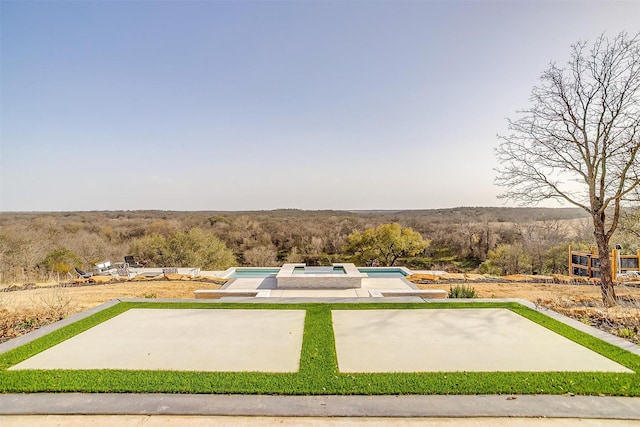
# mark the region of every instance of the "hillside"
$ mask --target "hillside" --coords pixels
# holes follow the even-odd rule
[[[349,235],[356,230],[360,231],[386,223],[397,222],[404,227],[411,227],[431,243],[420,257],[398,260],[402,264],[420,269],[467,270],[477,268],[497,246],[515,244],[524,246],[531,261],[527,270],[545,272],[545,251],[557,246],[555,258],[564,259],[563,250],[559,245],[565,241],[590,242],[592,235],[587,226],[586,214],[577,209],[482,207],[460,207],[448,209],[355,211],[337,211],[331,210],[309,211],[293,209],[236,212],[224,211],[159,211],[4,212],[0,216],[0,282],[27,282],[73,275],[73,266],[90,271],[94,264],[106,260],[121,261],[125,255],[133,255],[150,265],[165,264],[168,248],[160,250],[159,246],[171,240],[184,242],[184,234],[196,229],[203,242],[218,240],[233,253],[237,265],[260,266],[280,265],[284,262],[305,262],[310,265],[322,265],[349,260],[349,254],[343,252]],[[563,266],[554,264],[546,270],[566,271]]]

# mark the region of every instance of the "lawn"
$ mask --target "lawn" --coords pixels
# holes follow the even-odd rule
[[[430,303],[284,304],[123,302],[1,355],[0,356],[0,392],[91,392],[269,394],[293,395],[410,394],[560,394],[640,396],[640,357],[568,326],[533,310],[515,303]],[[506,308],[631,369],[637,373],[563,372],[458,372],[414,373],[369,373],[347,374],[338,371],[331,315],[331,310],[404,309],[462,309],[467,308]],[[132,308],[211,309],[293,309],[306,310],[304,333],[299,371],[295,373],[215,372],[104,370],[39,370],[7,371],[8,368],[46,349]]]

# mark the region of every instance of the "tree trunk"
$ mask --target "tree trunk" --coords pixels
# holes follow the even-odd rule
[[[600,280],[602,299],[604,305],[608,307],[614,306],[617,304],[612,275],[612,271],[608,239],[604,230],[604,221],[598,216],[594,216],[594,235],[597,243],[600,266]]]

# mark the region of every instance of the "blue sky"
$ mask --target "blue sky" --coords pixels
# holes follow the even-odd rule
[[[336,209],[410,209],[502,205],[494,179],[496,134],[506,133],[506,117],[527,106],[531,90],[550,61],[566,62],[572,42],[595,39],[600,33],[637,32],[640,25],[640,2],[450,1],[276,1],[0,1],[0,211],[45,211],[147,209],[183,210]]]

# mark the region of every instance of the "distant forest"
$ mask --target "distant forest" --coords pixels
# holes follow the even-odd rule
[[[566,272],[566,250],[569,244],[588,248],[593,239],[588,216],[583,210],[571,208],[535,208],[462,207],[449,209],[380,211],[308,211],[292,209],[238,212],[210,211],[187,212],[177,211],[117,211],[10,213],[0,213],[0,283],[23,282],[51,279],[64,280],[74,275],[73,266],[90,270],[95,263],[107,260],[114,262],[123,261],[125,255],[132,255],[149,266],[189,266],[210,269],[223,269],[231,265],[260,266],[276,266],[286,262],[305,262],[309,265],[326,265],[332,262],[349,261],[352,255],[345,251],[350,233],[389,223],[397,223],[417,231],[429,244],[421,255],[398,260],[398,264],[417,269],[440,269],[450,271],[465,271],[476,270],[492,273],[531,272],[535,273]],[[639,245],[632,237],[625,236],[627,245]]]

